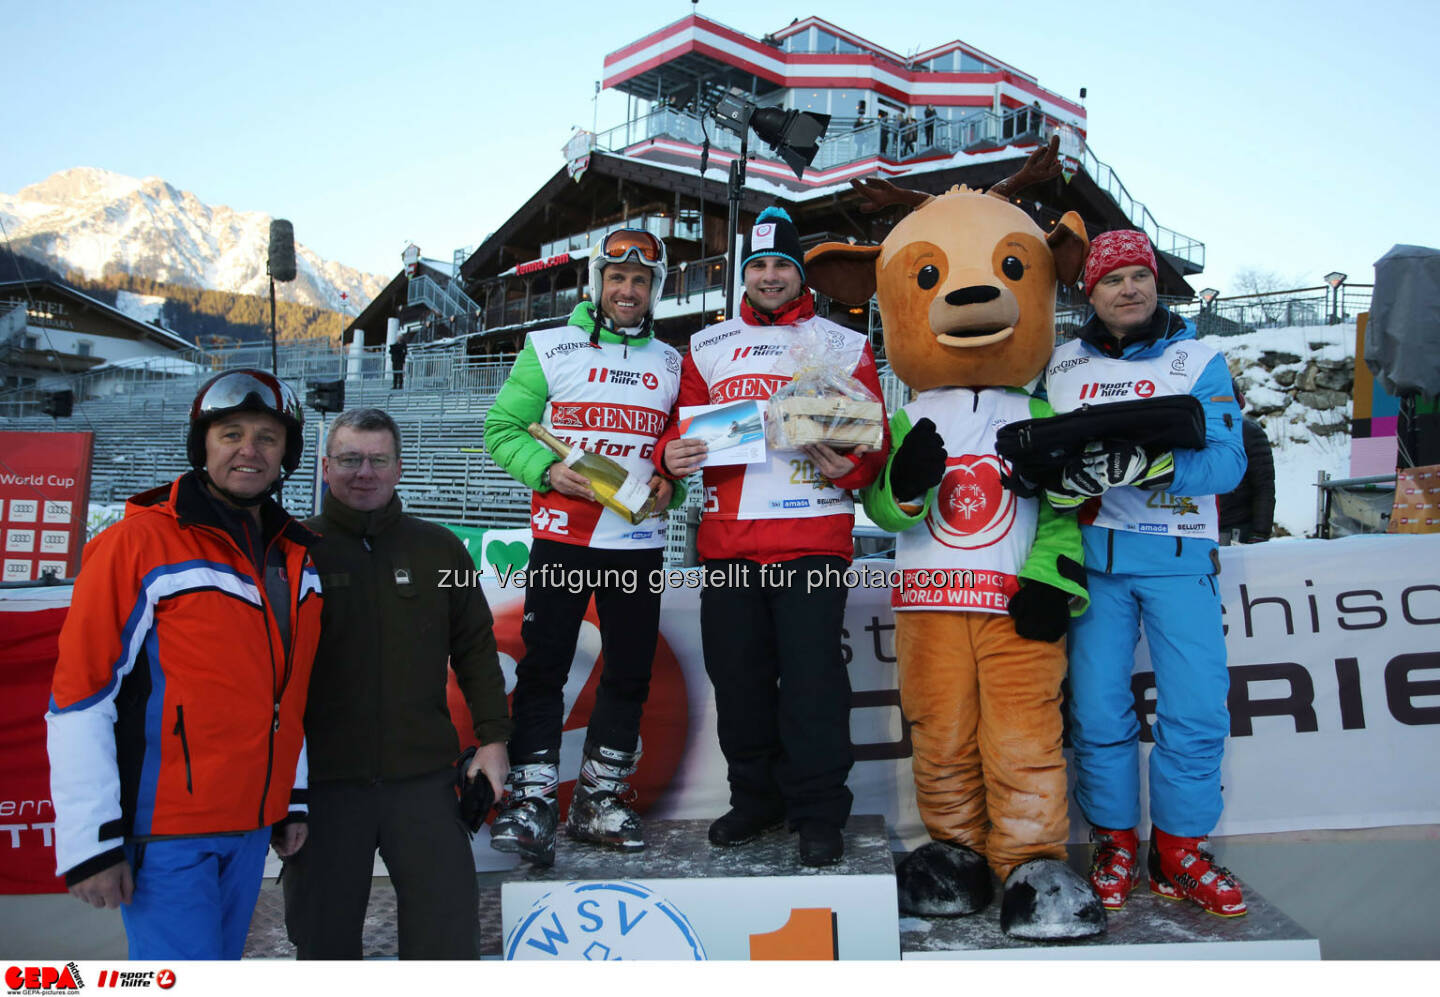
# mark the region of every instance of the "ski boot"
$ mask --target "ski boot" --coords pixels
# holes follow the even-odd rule
[[[1148,863],[1151,891],[1164,898],[1178,900],[1191,900],[1209,913],[1224,917],[1235,917],[1248,913],[1241,889],[1227,869],[1217,864],[1205,845],[1204,837],[1179,837],[1152,826]]]
[[[519,854],[523,860],[539,866],[552,866],[555,858],[555,838],[558,821],[558,803],[556,797],[558,785],[558,751],[548,750],[521,758],[512,766],[507,779],[507,792],[499,807],[499,813],[491,827],[491,847],[498,851]]]
[[[596,744],[586,743],[584,757],[566,821],[566,830],[571,839],[608,846],[623,851],[638,851],[644,848],[643,832],[639,817],[627,804],[635,799],[635,794],[624,780],[635,772],[642,752],[638,739],[634,752],[626,752]]]

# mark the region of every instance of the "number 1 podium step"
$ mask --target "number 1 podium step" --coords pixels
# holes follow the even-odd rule
[[[706,835],[710,820],[646,820],[646,850],[623,854],[558,838],[556,864],[548,869],[522,867],[508,873],[501,887],[503,959],[685,959],[896,959],[900,957],[894,865],[882,817],[852,816],[845,830],[845,855],[837,865],[813,869],[798,862],[796,835],[781,828],[737,848],[711,846]]]

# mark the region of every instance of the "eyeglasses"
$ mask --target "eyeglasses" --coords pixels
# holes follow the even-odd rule
[[[398,458],[388,455],[364,455],[348,453],[329,457],[329,459],[343,469],[349,471],[359,470],[367,460],[374,471],[385,471],[395,463]]]
[[[600,254],[605,261],[612,263],[624,262],[633,255],[646,262],[655,263],[664,259],[664,250],[658,238],[648,231],[636,229],[619,229],[609,234],[605,239]]]

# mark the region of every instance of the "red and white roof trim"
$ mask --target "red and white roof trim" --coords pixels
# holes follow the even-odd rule
[[[911,106],[935,105],[989,105],[998,83],[1003,105],[1012,107],[1038,100],[1046,112],[1084,128],[1085,108],[1039,86],[1035,78],[957,41],[932,49],[912,61],[922,61],[957,48],[998,67],[999,71],[990,73],[939,73],[905,68],[903,58],[817,18],[807,18],[775,34],[778,39],[815,25],[868,51],[849,54],[787,53],[695,14],[679,20],[605,57],[603,86],[613,87],[686,54],[698,54],[723,62],[783,88],[800,89],[809,87],[869,89]]]

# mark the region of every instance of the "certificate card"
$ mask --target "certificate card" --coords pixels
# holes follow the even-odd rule
[[[760,463],[766,460],[762,402],[752,399],[720,405],[698,406],[683,406],[679,409],[681,438],[702,440],[708,445],[708,454],[702,466],[715,466]]]

